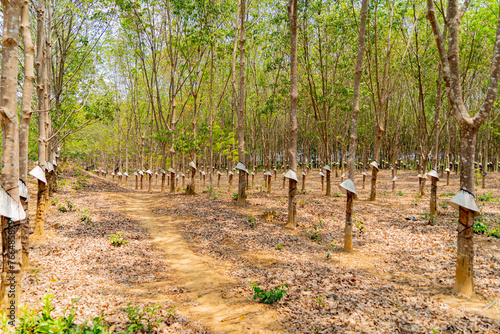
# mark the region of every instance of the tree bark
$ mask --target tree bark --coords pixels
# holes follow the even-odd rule
[[[0,88],[1,95],[0,104],[3,143],[2,148],[2,156],[3,160],[1,184],[3,188],[16,204],[20,202],[19,191],[19,124],[17,112],[17,89],[19,34],[20,30],[20,19],[23,0],[2,0],[3,18],[2,54]],[[2,252],[3,266],[1,287],[2,309],[6,314],[9,324],[13,325],[18,316],[21,290],[21,280],[22,252],[20,224],[6,217],[1,217],[2,231]]]
[[[497,95],[498,87],[498,80],[500,76],[500,12],[498,17],[491,71],[489,75],[489,80],[482,105],[475,116],[471,117],[463,98],[463,91],[460,72],[459,47],[459,28],[460,22],[470,2],[466,1],[459,9],[458,0],[448,0],[445,24],[450,36],[441,35],[433,0],[427,0],[428,11],[427,16],[433,31],[443,71],[443,77],[450,106],[460,127],[460,187],[474,195],[475,190],[474,171],[477,132],[481,125],[489,115]],[[454,288],[457,293],[468,295],[474,292],[473,274],[473,261],[474,257],[473,238],[474,213],[460,206],[459,214],[457,253],[456,279]],[[446,40],[448,47],[446,51]]]
[[[45,28],[46,24],[45,13],[46,11],[45,0],[40,0],[37,10],[37,56],[35,65],[37,73],[37,82],[38,104],[39,113],[38,122],[39,131],[38,142],[38,164],[45,173],[46,169],[47,135],[46,131],[46,118],[48,118],[49,102],[49,92],[47,87],[48,77],[47,50]],[[37,208],[35,224],[35,234],[39,235],[43,234],[45,221],[46,199],[48,195],[47,184],[38,181],[37,204]]]
[[[351,119],[349,147],[348,168],[348,179],[354,181],[355,171],[355,164],[358,135],[357,137],[358,128],[359,104],[360,94],[360,87],[363,68],[363,59],[365,46],[366,23],[368,7],[368,0],[363,0],[362,3],[360,17],[360,25],[358,37],[358,49],[354,80],[353,99],[352,101],[353,107]],[[346,216],[344,242],[344,252],[353,252],[352,230],[353,192],[347,191],[346,212]]]
[[[297,133],[298,129],[297,118],[298,91],[297,74],[297,7],[297,0],[289,0],[288,9],[288,14],[290,22],[291,42],[291,66],[290,79],[291,83],[290,94],[290,132],[288,152],[288,162],[292,171],[297,172]],[[297,226],[296,208],[297,204],[296,201],[297,181],[289,178],[288,201],[288,218],[287,227],[293,228]],[[304,175],[302,187],[304,190],[305,182],[305,177]]]
[[[19,169],[20,179],[27,184],[28,162],[29,127],[32,113],[31,107],[34,83],[34,54],[35,50],[31,35],[29,24],[29,1],[24,0],[21,17],[21,34],[23,39],[25,60],[25,68],[23,89],[22,93],[21,114],[19,137]],[[23,270],[29,268],[29,226],[28,203],[26,199],[21,198],[21,203],[26,214],[26,219],[21,222],[22,263]]]
[[[239,160],[246,168],[245,141],[243,127],[245,119],[245,71],[245,20],[246,0],[241,0],[240,13],[240,35],[239,48],[240,54],[239,75],[240,79],[239,86],[239,100],[237,116],[238,120],[237,132],[238,140],[238,154]],[[238,193],[237,206],[246,206],[246,176],[244,171],[240,170],[238,174],[239,178],[238,187]]]

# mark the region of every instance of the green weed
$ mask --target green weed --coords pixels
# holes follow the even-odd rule
[[[255,292],[254,296],[254,300],[258,298],[260,303],[271,304],[280,300],[285,296],[286,292],[285,288],[289,286],[286,284],[281,284],[275,287],[271,290],[266,291],[261,289],[257,283],[250,283],[254,292]]]
[[[123,232],[119,231],[115,236],[115,234],[111,234],[110,237],[110,241],[113,246],[120,247],[120,246],[128,244],[128,240],[127,242],[123,237]]]

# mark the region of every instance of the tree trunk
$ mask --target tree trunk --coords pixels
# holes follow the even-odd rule
[[[331,172],[330,170],[326,170],[326,196],[331,196]]]
[[[297,172],[297,133],[298,129],[297,118],[298,91],[297,74],[297,7],[297,0],[289,0],[288,15],[290,20],[291,42],[291,67],[290,78],[291,82],[290,95],[290,132],[288,152],[288,162],[292,171]],[[296,208],[297,204],[296,201],[297,181],[289,178],[288,203],[288,218],[287,227],[293,228],[297,226]],[[305,184],[305,175],[303,179],[302,189],[304,190]]]
[[[366,30],[367,6],[368,0],[363,0],[360,15],[360,26],[358,38],[358,44],[357,61],[355,70],[353,96],[353,109],[351,121],[350,133],[348,165],[348,179],[354,181],[355,171],[355,163],[358,138],[357,134],[358,130],[359,102],[361,77],[363,69],[363,59],[365,47],[365,34]],[[344,252],[353,252],[352,230],[353,192],[347,191],[346,212],[346,216],[344,242]]]
[[[24,46],[25,64],[24,82],[22,94],[21,117],[19,135],[19,167],[20,179],[27,184],[28,161],[29,127],[32,113],[31,109],[34,80],[34,46],[31,35],[29,24],[29,1],[24,0],[21,17],[21,32]],[[25,212],[27,217],[21,223],[22,262],[23,269],[29,269],[29,226],[28,203],[26,199],[21,198],[21,203]]]
[[[2,0],[3,18],[2,54],[0,88],[1,95],[0,104],[2,123],[2,137],[3,141],[2,150],[3,163],[1,183],[2,187],[16,204],[20,202],[19,191],[19,125],[17,111],[18,44],[21,10],[23,4],[22,0]],[[18,317],[21,289],[21,275],[22,257],[21,230],[19,224],[6,217],[1,217],[2,231],[2,253],[3,265],[1,289],[2,303],[2,309],[6,314],[9,324],[13,324]]]
[[[436,214],[437,194],[437,185],[438,179],[434,177],[431,177],[431,190],[430,207],[430,211],[432,215],[435,215]]]
[[[46,169],[47,135],[46,131],[46,118],[48,118],[49,102],[49,92],[47,88],[48,75],[46,35],[45,34],[46,27],[45,10],[46,12],[45,0],[40,0],[37,12],[37,56],[35,65],[37,73],[37,82],[38,104],[39,113],[38,122],[39,131],[38,142],[38,164],[45,173]],[[45,221],[46,199],[48,195],[47,184],[38,181],[37,204],[37,208],[35,224],[35,234],[43,234]]]
[[[245,149],[245,143],[243,127],[245,119],[245,72],[244,74],[245,66],[245,20],[246,0],[241,0],[240,13],[240,32],[239,49],[240,53],[239,74],[239,101],[237,114],[238,122],[237,130],[238,142],[238,154],[239,160],[246,168]],[[238,193],[237,206],[246,206],[246,177],[244,171],[240,170],[238,174],[239,179],[238,186]]]

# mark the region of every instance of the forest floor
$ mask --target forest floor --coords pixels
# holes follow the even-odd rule
[[[160,181],[153,178],[153,192],[134,190],[134,181],[119,185],[115,182],[63,165],[58,191],[51,200],[44,238],[32,237],[31,267],[23,279],[23,304],[34,307],[47,292],[53,294],[57,314],[69,306],[72,298],[81,297],[77,314],[81,320],[101,314],[119,330],[125,330],[128,314],[121,307],[160,305],[158,333],[481,333],[500,333],[500,239],[475,234],[475,296],[466,298],[455,295],[452,289],[455,275],[457,212],[447,203],[459,188],[458,175],[452,173],[450,185],[440,180],[438,187],[438,214],[433,223],[429,223],[429,183],[423,197],[417,196],[418,180],[414,171],[399,171],[396,191],[392,193],[391,172],[383,169],[379,174],[377,201],[368,202],[370,175],[366,179],[366,189],[361,189],[361,178],[355,179],[359,200],[354,201],[354,254],[342,252],[345,198],[337,187],[341,180],[332,173],[332,197],[322,196],[320,178],[317,171],[309,172],[304,193],[298,195],[298,229],[286,229],[287,199],[280,173],[273,181],[271,194],[265,193],[260,172],[248,193],[247,207],[237,208],[232,198],[238,179],[233,180],[233,189],[229,190],[226,175],[222,176],[219,188],[208,190],[209,181],[196,180],[198,195],[159,193]],[[287,293],[281,301],[271,305],[260,304],[254,300],[250,282],[257,282],[262,289],[270,289],[283,283],[288,284]],[[497,229],[500,222],[500,202],[480,200],[481,221]],[[500,173],[489,173],[486,190],[476,187],[477,199],[500,198]],[[120,247],[111,246],[110,235],[120,231],[129,243]],[[35,183],[30,180],[31,199],[35,198]]]

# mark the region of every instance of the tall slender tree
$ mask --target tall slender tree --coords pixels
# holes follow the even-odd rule
[[[19,169],[20,179],[25,183],[27,182],[28,166],[28,153],[29,129],[32,113],[32,99],[34,83],[34,52],[35,50],[30,31],[29,16],[29,0],[24,0],[21,17],[21,31],[24,47],[24,81],[22,93],[21,112],[19,135]],[[22,247],[23,251],[22,264],[24,268],[29,268],[29,262],[28,250],[29,246],[29,227],[28,204],[27,198],[21,198],[21,203],[28,217],[21,222]]]
[[[295,180],[291,176],[289,179],[288,198],[288,218],[287,227],[297,227],[296,210],[297,203],[296,202],[297,180],[296,171],[297,173],[297,140],[298,134],[297,111],[298,99],[299,95],[297,77],[298,68],[297,63],[297,0],[289,0],[288,9],[288,15],[290,23],[290,64],[291,68],[290,73],[290,128],[290,135],[288,145],[288,161],[290,168],[295,174]]]
[[[365,43],[366,25],[368,6],[368,0],[363,0],[361,5],[360,20],[358,38],[358,48],[353,87],[352,112],[350,127],[349,145],[348,170],[348,179],[354,181],[355,171],[355,164],[358,136],[358,121],[360,109],[359,107],[360,93],[360,88],[363,69],[363,60],[364,52],[366,47]],[[352,235],[352,219],[353,197],[353,192],[347,191],[346,217],[344,243],[344,251],[349,252],[353,252]]]
[[[23,0],[2,0],[3,20],[2,51],[0,90],[0,111],[2,124],[3,156],[1,185],[3,189],[15,203],[20,203],[19,188],[19,123],[17,111],[18,55],[21,12],[23,4]],[[6,314],[10,322],[16,320],[18,314],[21,290],[21,271],[22,261],[21,230],[19,224],[14,223],[13,218],[1,217],[2,231],[2,254],[3,264],[1,288],[2,309]]]
[[[460,127],[460,187],[471,194],[475,194],[474,164],[475,160],[477,135],[480,127],[489,115],[497,96],[500,73],[500,11],[498,17],[494,48],[488,83],[485,89],[483,102],[475,116],[470,115],[464,96],[462,84],[459,51],[460,45],[459,30],[460,24],[469,6],[469,1],[464,1],[460,7],[458,0],[448,0],[444,21],[448,29],[442,30],[438,21],[433,0],[427,0],[427,18],[430,22],[438,50],[440,62],[443,72],[443,78],[450,106]],[[474,252],[473,231],[475,212],[460,206],[459,215],[457,250],[456,279],[454,289],[461,294],[472,294],[474,290],[473,273]]]

